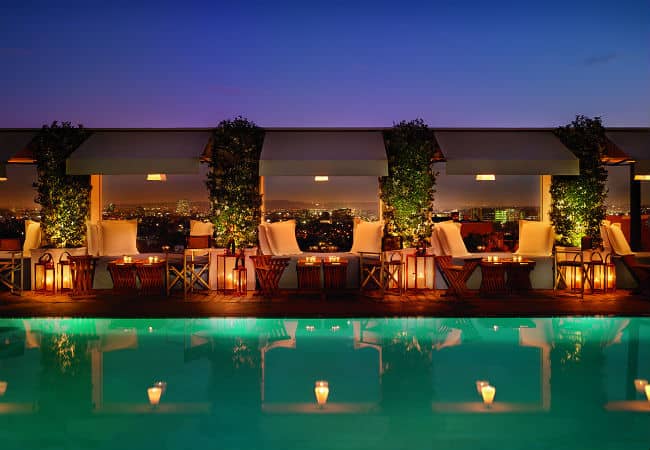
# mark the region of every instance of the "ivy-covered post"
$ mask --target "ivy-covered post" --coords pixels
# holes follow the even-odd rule
[[[261,197],[259,189],[259,162],[264,136],[264,130],[242,116],[234,119],[221,121],[213,133],[211,158],[209,162],[210,169],[206,183],[211,204],[212,221],[215,226],[215,241],[218,246],[225,247],[232,238],[238,247],[253,246],[257,244],[257,227],[260,222],[261,212]]]
[[[89,175],[66,175],[66,160],[70,155],[91,134],[80,125],[74,127],[68,122],[59,123],[55,121],[49,126],[45,125],[34,140],[34,154],[37,166],[37,182],[33,185],[37,190],[37,196],[35,200],[41,207],[41,226],[46,239],[50,245],[56,248],[79,247],[85,245],[86,229],[86,222],[89,212],[90,194],[91,188]]]
[[[388,176],[379,178],[384,211],[383,216],[387,228],[401,237],[407,246],[416,246],[420,240],[428,239],[431,232],[431,218],[436,181],[434,167],[435,139],[432,131],[420,118],[409,122],[403,121],[384,133],[388,164]]]
[[[602,157],[606,147],[605,131],[599,117],[592,119],[579,114],[574,121],[564,127],[560,127],[554,132],[564,145],[572,151],[579,159],[580,171],[579,176],[553,176],[550,190],[552,199],[550,217],[561,244],[565,245],[580,246],[582,236],[590,237],[596,243],[600,242],[600,231],[599,227],[606,214],[605,208],[607,172],[602,161]]]

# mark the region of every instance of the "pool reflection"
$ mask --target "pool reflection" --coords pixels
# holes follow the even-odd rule
[[[650,320],[634,318],[464,319],[405,318],[401,319],[179,319],[162,320],[44,319],[0,320],[0,420],[24,417],[24,425],[12,428],[16,444],[23,439],[57,439],[55,428],[65,424],[64,440],[81,447],[91,439],[95,446],[108,435],[127,436],[142,448],[186,441],[220,442],[222,447],[269,446],[298,442],[309,447],[334,448],[344,441],[375,448],[432,445],[476,446],[478,442],[504,445],[535,438],[547,443],[579,438],[581,443],[647,443],[650,406],[643,381],[650,378]],[[133,425],[135,420],[149,425],[155,417],[156,437]],[[46,438],[29,436],[33,429],[50,431]],[[77,425],[92,420],[93,433]],[[322,425],[338,433],[318,433]]]

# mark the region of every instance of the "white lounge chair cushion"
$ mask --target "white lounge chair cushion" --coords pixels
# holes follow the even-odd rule
[[[381,252],[381,244],[384,225],[382,221],[372,221],[372,222],[356,219],[353,228],[353,243],[350,252],[354,253],[363,252],[373,252],[377,253]]]
[[[266,224],[266,233],[271,251],[273,255],[280,256],[293,255],[302,253],[298,246],[295,234],[296,223],[294,219],[286,221]]]
[[[439,235],[440,233],[440,229],[434,226],[431,236],[430,241],[430,253],[437,256],[443,256],[444,252],[442,246]]]
[[[612,248],[610,240],[608,234],[608,229],[611,224],[612,223],[608,220],[603,220],[599,228],[600,228],[600,235],[602,242],[602,246],[603,246],[605,250],[611,251]]]
[[[607,232],[612,249],[615,254],[620,255],[628,255],[633,253],[629,244],[621,228],[621,223],[615,223],[608,227],[607,228]]]
[[[100,253],[100,235],[99,224],[88,222],[86,222],[87,233],[86,236],[86,241],[87,251],[89,255],[94,255],[98,256]]]
[[[190,236],[213,236],[214,231],[214,227],[213,223],[194,220],[190,220]]]
[[[265,255],[272,255],[273,253],[269,242],[267,232],[266,225],[267,224],[263,223],[258,226],[258,238],[260,247],[260,251]]]
[[[514,253],[529,256],[548,256],[552,255],[554,236],[553,226],[549,223],[535,221],[519,220],[519,243],[518,250]]]
[[[435,226],[440,230],[438,236],[443,250],[446,255],[450,255],[454,257],[468,257],[470,254],[467,249],[461,235],[461,224],[457,222],[449,221],[439,223]]]
[[[25,238],[23,246],[23,253],[24,257],[31,257],[31,249],[35,249],[41,247],[42,236],[41,223],[37,222],[27,219],[25,222]]]
[[[138,254],[136,243],[137,237],[137,220],[107,220],[99,223],[100,237],[100,256],[112,256],[133,255]]]

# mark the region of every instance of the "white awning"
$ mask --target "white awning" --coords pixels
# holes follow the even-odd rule
[[[211,131],[173,130],[122,130],[118,131],[96,131],[67,159],[66,173],[74,175],[87,174],[101,174],[118,175],[160,173],[169,174],[193,174],[199,172],[200,157],[211,135]]]
[[[606,131],[606,137],[634,161],[634,169],[636,175],[650,175],[650,129],[640,129],[638,130],[618,130]]]
[[[0,130],[0,178],[6,178],[6,162],[11,159],[12,156],[21,151],[29,144],[36,134],[36,131],[10,130]]]
[[[388,176],[388,167],[383,137],[381,131],[361,131],[351,130],[325,131],[299,130],[295,131],[266,131],[260,159],[259,172],[260,176],[313,176],[317,175],[338,176]]]
[[[446,173],[457,175],[491,174],[504,175],[542,175],[546,174],[563,175],[579,175],[579,160],[551,131],[523,130],[498,131],[476,130],[450,130],[433,132],[446,160]]]

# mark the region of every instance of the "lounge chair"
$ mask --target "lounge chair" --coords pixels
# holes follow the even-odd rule
[[[650,297],[650,265],[639,261],[640,257],[649,255],[647,253],[633,252],[623,233],[620,224],[611,224],[604,222],[600,228],[603,247],[611,251],[614,256],[614,261],[617,261],[626,269],[636,285],[636,292]],[[621,280],[623,274],[617,269],[617,283],[622,285],[622,287],[626,287],[625,279]]]
[[[459,298],[463,298],[469,296],[469,291],[467,287],[467,282],[470,277],[479,264],[481,258],[466,259],[462,265],[454,265],[452,261],[452,256],[448,255],[435,257],[436,265],[449,288],[447,292]]]

